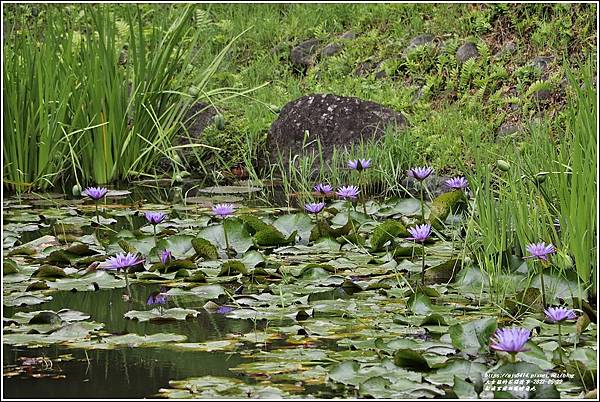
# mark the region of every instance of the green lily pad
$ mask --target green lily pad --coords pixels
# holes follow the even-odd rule
[[[196,310],[179,308],[174,308],[162,310],[158,308],[151,309],[153,310],[141,311],[131,310],[124,314],[124,318],[137,320],[141,322],[152,321],[185,320],[190,317],[195,317],[200,313]]]
[[[471,354],[475,354],[484,349],[489,345],[491,337],[496,330],[497,326],[496,318],[483,318],[485,319],[474,320],[464,324],[456,324],[449,327],[449,333],[452,340],[452,344],[457,348],[464,352]]]

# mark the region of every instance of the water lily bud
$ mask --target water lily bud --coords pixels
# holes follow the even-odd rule
[[[225,127],[225,120],[223,115],[222,114],[218,114],[214,116],[214,121],[218,130],[223,130]]]
[[[184,170],[180,172],[179,175],[183,178],[189,177],[191,174],[187,171]]]
[[[173,181],[177,183],[181,183],[183,182],[183,178],[182,178],[181,174],[175,174],[173,177]]]
[[[82,187],[78,184],[77,184],[72,187],[72,195],[77,197],[81,195],[82,189]]]
[[[510,163],[503,160],[497,160],[496,165],[499,169],[506,172],[507,171],[510,169]]]
[[[188,92],[190,95],[195,97],[196,96],[199,94],[199,89],[195,86],[192,85],[188,90]]]

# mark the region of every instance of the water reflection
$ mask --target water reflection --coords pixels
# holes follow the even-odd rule
[[[17,364],[19,357],[45,356],[50,359],[69,353],[76,357],[75,361],[57,363],[67,378],[62,379],[30,378],[17,377],[4,379],[4,398],[113,398],[117,395],[122,398],[142,398],[152,396],[159,388],[167,386],[169,380],[204,375],[233,376],[227,369],[239,364],[242,359],[237,355],[218,352],[203,352],[163,350],[158,348],[125,348],[114,350],[93,350],[87,351],[57,347],[33,349],[21,348],[4,345],[4,366]],[[41,305],[17,308],[5,307],[4,317],[11,317],[16,311],[57,310],[67,308],[80,311],[90,315],[90,319],[105,324],[104,330],[114,334],[135,333],[141,335],[171,332],[187,336],[187,342],[200,342],[219,339],[230,333],[244,333],[256,329],[251,321],[226,319],[223,315],[210,313],[201,308],[202,301],[180,303],[170,301],[169,307],[196,308],[200,313],[198,317],[182,321],[152,323],[126,319],[122,316],[130,309],[144,310],[153,308],[145,304],[147,297],[160,285],[132,285],[133,302],[123,301],[124,289],[101,290],[94,292],[53,292],[53,300]]]
[[[72,353],[76,360],[57,363],[54,369],[61,370],[66,378],[57,380],[41,378],[36,379],[4,378],[3,398],[98,398],[142,398],[151,397],[162,387],[168,386],[168,380],[207,375],[220,376],[233,376],[227,369],[241,363],[240,356],[216,352],[179,352],[170,350],[130,348],[114,350],[94,350],[85,352],[81,350],[65,349],[56,347],[40,349],[23,349],[4,346],[4,366],[14,364],[20,356],[38,356],[43,355],[52,360],[63,354]]]

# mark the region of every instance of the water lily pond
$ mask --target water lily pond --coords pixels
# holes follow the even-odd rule
[[[418,198],[375,198],[364,203],[323,196],[324,207],[265,206],[247,194],[228,194],[229,190],[216,188],[174,200],[169,191],[137,192],[111,190],[96,203],[88,197],[69,197],[59,194],[28,195],[3,200],[3,351],[4,397],[185,398],[579,398],[596,388],[597,330],[594,311],[587,305],[557,324],[544,315],[539,275],[530,273],[534,262],[507,255],[512,270],[496,277],[503,285],[502,299],[490,291],[489,277],[467,252],[461,232],[472,204],[461,190],[449,191],[442,200],[459,199],[440,216],[445,225],[434,225],[426,239],[415,241],[414,226],[441,210],[435,200],[422,206]],[[573,306],[578,293],[577,276],[548,270],[543,271],[547,306]],[[528,334],[521,349],[510,353],[490,347],[498,328],[524,327]],[[133,255],[143,260],[119,270],[110,265],[117,255]],[[233,210],[214,213],[215,205],[232,203]],[[147,212],[162,212],[165,216],[150,223]]]

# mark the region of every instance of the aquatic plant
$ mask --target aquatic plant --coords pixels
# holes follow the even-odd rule
[[[212,207],[212,211],[213,215],[218,216],[225,221],[226,218],[234,213],[235,208],[233,204],[225,203],[217,204]],[[224,238],[226,245],[226,254],[229,258],[229,250],[230,252],[229,241],[227,231],[224,222],[223,223]]]
[[[463,190],[467,188],[469,184],[467,179],[465,177],[461,176],[457,176],[449,179],[445,181],[446,186],[447,186],[452,189],[459,190]]]
[[[160,254],[160,260],[163,265],[165,265],[173,259],[173,256],[170,250],[168,250],[164,249]]]
[[[159,291],[152,292],[147,299],[146,304],[150,306],[153,305],[157,305],[161,316],[163,312],[163,305],[167,304],[169,296],[168,296],[166,287],[161,287]]]
[[[235,208],[233,204],[224,203],[222,204],[217,204],[212,207],[212,211],[213,215],[218,216],[223,219],[224,219],[228,216],[233,214]]]
[[[345,186],[339,187],[337,191],[336,190],[336,195],[340,198],[346,200],[355,200],[360,192],[359,188],[357,186],[351,185],[349,186]]]
[[[429,167],[414,167],[408,170],[407,175],[414,178],[420,182],[420,191],[421,211],[421,215],[423,220],[425,220],[424,203],[425,203],[424,198],[424,189],[425,187],[423,181],[429,177],[433,172],[433,168]]]
[[[310,213],[317,215],[322,211],[326,203],[322,202],[318,202],[320,203],[309,203],[304,206],[305,210]]]
[[[541,285],[542,301],[544,308],[546,307],[546,297],[544,281],[544,269],[549,265],[548,256],[557,252],[552,244],[546,244],[543,242],[538,243],[534,243],[526,245],[526,250],[531,254],[522,258],[527,259],[533,259],[538,261],[540,268],[539,272]]]
[[[156,226],[167,218],[166,214],[162,212],[157,212],[149,211],[144,214],[147,221],[153,226],[153,230],[155,242],[156,244]]]
[[[371,159],[356,159],[352,160],[348,160],[347,166],[351,169],[356,170],[360,172],[370,167],[371,163]]]
[[[525,345],[528,341],[530,337],[530,330],[518,327],[509,328],[497,329],[490,345],[490,348],[495,350],[509,353],[513,362],[515,361],[517,353],[526,351],[529,349],[525,349]]]
[[[333,192],[333,188],[331,185],[324,183],[320,183],[314,186],[314,190],[321,195],[328,195],[332,193]]]
[[[145,260],[137,254],[129,252],[127,253],[119,253],[114,256],[107,259],[103,267],[107,270],[114,270],[118,271],[123,270],[125,278],[127,291],[130,298],[131,298],[131,293],[129,285],[128,275],[128,271],[130,268],[138,265],[144,263]]]
[[[109,189],[102,187],[87,187],[81,194],[88,197],[93,200],[94,200],[95,204],[95,210],[97,219],[98,227],[100,225],[98,205],[100,199],[102,199],[107,193]]]
[[[559,357],[562,364],[563,358],[562,338],[561,325],[563,321],[574,320],[577,318],[576,312],[571,309],[564,307],[550,307],[544,310],[544,312],[547,320],[557,324],[558,328],[558,343]]]
[[[430,237],[432,228],[430,224],[424,224],[420,225],[416,225],[415,227],[407,228],[408,232],[412,235],[406,239],[421,243],[422,247],[422,262],[421,279],[421,283],[424,284],[425,264],[425,250],[424,245],[426,240]]]
[[[349,160],[347,164],[350,169],[356,170],[359,174],[359,186],[364,189],[365,187],[364,179],[363,175],[363,171],[370,167],[371,163],[371,159],[355,159],[353,160]],[[363,211],[367,215],[366,206],[366,191],[363,191],[362,197]]]

